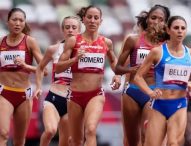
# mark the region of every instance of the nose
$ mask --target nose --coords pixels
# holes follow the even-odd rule
[[[16,25],[20,25],[20,21],[18,19],[15,23]]]
[[[73,32],[73,28],[71,27],[70,26],[69,32]]]
[[[92,16],[91,21],[92,22],[96,21],[95,20]]]
[[[155,19],[153,22],[153,24],[159,24],[159,19]]]

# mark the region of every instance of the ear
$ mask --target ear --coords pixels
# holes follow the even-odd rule
[[[170,30],[167,26],[168,25],[165,26],[166,32],[169,36]]]
[[[100,24],[102,24],[103,19],[101,17]]]

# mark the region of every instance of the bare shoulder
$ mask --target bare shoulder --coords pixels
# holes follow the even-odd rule
[[[149,54],[150,57],[154,59],[152,60],[155,60],[155,62],[159,62],[157,61],[160,60],[162,53],[162,47],[161,46],[157,46],[157,47],[152,48]]]
[[[53,55],[56,51],[58,48],[60,43],[56,43],[58,44],[55,44],[48,46],[47,50],[46,48],[46,53],[51,54],[49,55]]]
[[[37,41],[34,37],[27,35],[27,41],[28,43],[32,43]]]
[[[156,53],[156,54],[161,52],[162,51],[162,47],[160,46],[158,46],[153,48],[152,47],[151,52]]]
[[[67,43],[72,44],[76,43],[76,36],[72,36],[68,38],[65,40],[65,43],[69,44]]]
[[[125,42],[126,41],[130,42],[128,41],[133,42],[134,42],[138,40],[140,36],[139,34],[135,34],[131,33],[132,34],[128,34],[125,38]]]
[[[29,48],[33,48],[33,47],[38,45],[38,43],[36,39],[37,38],[35,38],[31,36],[27,35],[26,41]]]
[[[105,42],[109,48],[110,47],[113,45],[113,44],[112,40],[106,37],[105,38]]]
[[[138,40],[140,36],[137,34],[128,34],[125,38],[123,42],[123,47],[125,50],[129,50],[134,49]]]

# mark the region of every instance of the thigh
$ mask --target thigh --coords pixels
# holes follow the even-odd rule
[[[101,95],[99,96],[93,97],[88,103],[85,109],[85,113],[84,117],[85,127],[89,125],[93,125],[97,127],[99,121],[101,117],[103,112],[103,108],[105,101],[105,97]]]
[[[153,109],[151,109],[149,113],[150,113],[150,115],[148,121],[147,127],[145,133],[145,139],[144,146],[161,146],[163,141],[166,134],[166,119],[162,114],[157,111]]]
[[[142,110],[138,104],[129,96],[127,94],[123,94],[122,97],[122,114],[124,134],[125,138],[124,139],[125,145],[140,145],[141,133],[140,125],[141,121]]]
[[[72,138],[72,139],[79,140],[83,140],[84,126],[84,114],[82,109],[81,106],[80,106],[76,103],[70,100],[69,102],[68,100],[68,111],[69,127],[69,133],[71,134]]]
[[[1,129],[0,134],[1,132],[3,133],[7,133],[9,132],[10,124],[11,117],[13,113],[14,109],[11,103],[6,100],[5,98],[0,95],[0,118],[1,116],[0,121],[0,131]]]
[[[168,139],[167,143],[169,144],[174,143],[176,143],[180,145],[183,143],[186,126],[187,120],[187,109],[185,108],[183,108],[178,110],[169,118],[167,128],[167,135]]]
[[[46,104],[44,104],[43,113],[43,123],[46,130],[51,129],[57,129],[60,118],[58,113],[55,107],[52,103],[46,101]]]
[[[33,101],[31,100],[26,100],[16,108],[14,113],[13,116],[14,133],[14,140],[20,140],[25,138],[26,134],[30,119],[32,111],[32,105]]]
[[[139,129],[138,127],[140,126],[141,114],[141,109],[137,103],[130,97],[126,94],[123,94],[122,97],[122,102],[121,107],[124,127],[124,130],[126,134],[129,133],[133,132],[131,131],[137,131],[135,130],[140,131],[137,129]]]
[[[191,144],[191,113],[189,110],[187,113],[187,125],[185,135],[185,146],[190,146]]]

